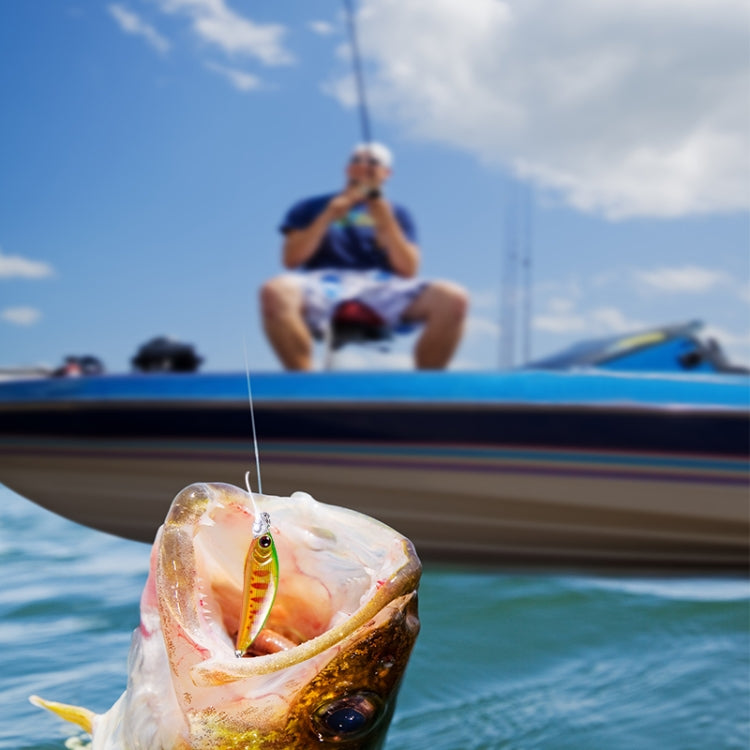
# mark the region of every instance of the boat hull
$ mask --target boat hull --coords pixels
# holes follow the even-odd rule
[[[491,398],[465,387],[439,398],[422,391],[380,392],[320,395],[295,387],[291,397],[254,383],[264,493],[285,495],[301,489],[326,502],[347,506],[378,518],[410,537],[423,557],[454,562],[474,562],[719,569],[748,567],[748,411],[735,393],[733,405],[716,397],[700,403],[637,401],[622,393],[587,400],[566,395],[558,376],[541,382],[559,389],[553,396],[520,398],[506,379],[504,396]],[[0,482],[57,513],[97,529],[150,542],[176,492],[194,481],[225,481],[243,484],[245,472],[254,466],[248,402],[229,393],[184,397],[189,380],[182,380],[180,397],[104,396],[97,394],[6,400],[0,434]],[[613,394],[623,378],[605,381]]]

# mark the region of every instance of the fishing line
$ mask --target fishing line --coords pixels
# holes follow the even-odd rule
[[[259,512],[254,494],[250,484],[250,470],[245,473],[246,486],[251,501],[253,514],[252,539],[245,560],[243,574],[242,599],[239,626],[235,643],[235,655],[238,659],[245,656],[264,626],[274,602],[279,580],[277,552],[271,532],[271,520],[268,512]],[[254,408],[246,340],[243,336],[243,349],[245,360],[246,374],[258,484],[258,493],[262,495],[262,490],[257,433],[254,416]]]
[[[366,96],[365,85],[358,40],[352,0],[343,0],[346,16],[352,54],[352,63],[354,71],[357,93],[361,130],[364,144],[369,145],[372,141],[371,128]]]
[[[253,440],[256,466],[256,471],[258,482],[258,493],[262,495],[262,486],[260,469],[259,454],[255,421],[254,416],[254,410],[251,383],[246,341],[243,337],[243,348],[245,360],[247,387],[250,410]],[[248,487],[248,491],[252,499],[252,495],[249,484],[249,470],[246,474],[246,483]],[[255,504],[253,497],[253,506]]]

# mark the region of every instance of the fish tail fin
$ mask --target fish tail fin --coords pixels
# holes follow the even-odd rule
[[[87,732],[92,733],[93,723],[96,714],[88,709],[82,707],[45,700],[33,694],[28,700],[34,705],[49,710],[67,721],[77,725]]]

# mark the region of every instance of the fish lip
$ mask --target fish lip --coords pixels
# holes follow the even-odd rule
[[[211,686],[275,672],[309,660],[345,641],[396,600],[405,597],[407,601],[415,596],[421,573],[421,564],[412,543],[396,531],[368,517],[368,529],[375,529],[376,537],[383,531],[389,543],[387,556],[383,558],[385,580],[370,581],[376,588],[358,608],[338,624],[286,651],[240,659],[222,650],[220,657],[209,643],[202,638],[194,644],[202,653],[201,659],[190,667],[190,676],[195,686]],[[179,494],[165,522],[163,540],[174,536],[174,543],[193,547],[198,528],[215,525],[212,508],[223,508],[234,504],[249,507],[269,501],[290,499],[284,498],[251,497],[244,491],[230,485],[218,484],[199,484],[188,487]],[[361,517],[360,513],[333,506],[326,506],[336,513],[343,513],[348,518]],[[305,495],[298,502],[312,502],[314,513],[322,504]],[[178,607],[169,606],[173,616],[186,613]],[[162,562],[169,564],[174,557],[168,553]]]

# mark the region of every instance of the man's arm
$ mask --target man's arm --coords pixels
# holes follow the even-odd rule
[[[319,246],[330,224],[346,215],[349,210],[361,197],[361,189],[349,187],[341,193],[333,197],[322,212],[306,228],[288,230],[285,234],[285,238],[282,250],[282,261],[285,267],[289,269],[297,268],[311,258]]]
[[[386,252],[391,266],[396,274],[408,278],[416,275],[419,267],[420,259],[419,247],[408,239],[397,219],[390,203],[382,195],[368,200],[369,209],[375,223],[376,242]]]

